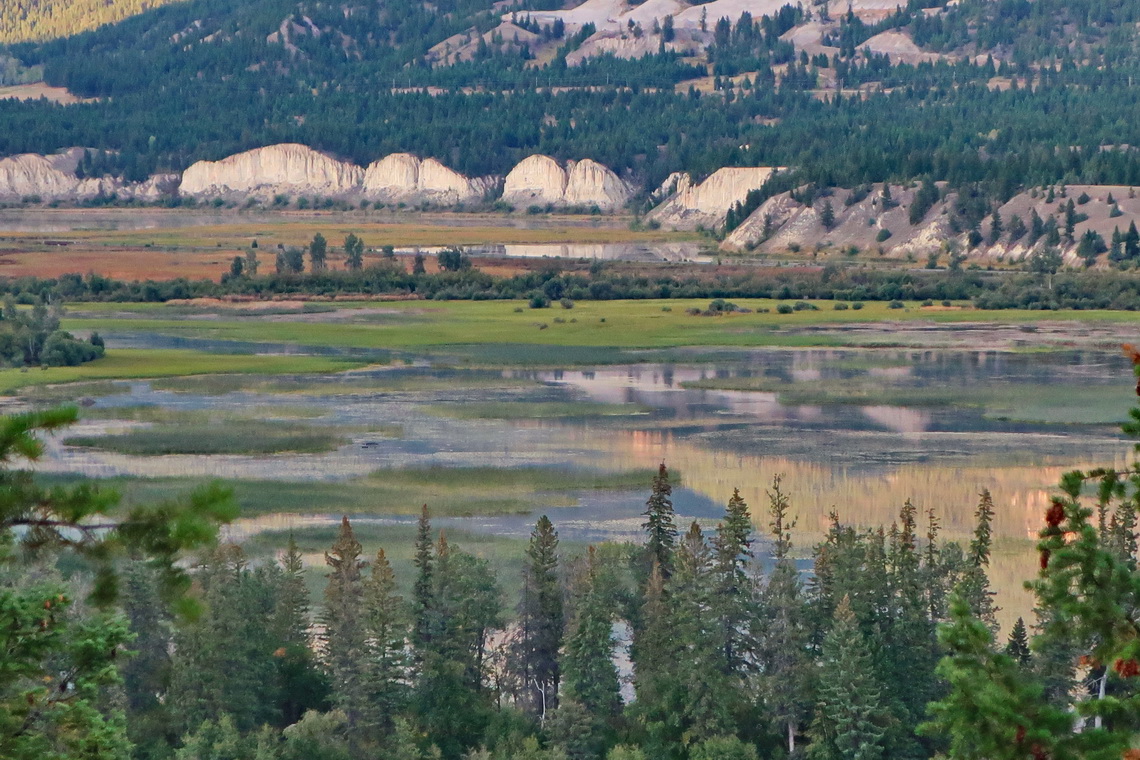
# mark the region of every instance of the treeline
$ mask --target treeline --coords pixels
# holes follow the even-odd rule
[[[526,551],[520,597],[506,601],[494,567],[433,532],[425,506],[412,549],[414,577],[404,598],[385,550],[366,557],[347,517],[325,557],[328,584],[319,602],[309,600],[299,546],[291,541],[281,561],[250,565],[237,546],[224,546],[196,566],[194,575],[206,612],[193,622],[166,613],[143,566],[132,566],[123,601],[139,654],[125,666],[126,725],[139,757],[195,760],[419,758],[518,759],[660,758],[724,760],[801,755],[822,759],[930,757],[945,744],[915,732],[931,701],[947,695],[947,685],[934,670],[943,651],[935,635],[953,593],[960,595],[974,615],[995,631],[993,596],[986,579],[994,506],[986,493],[978,504],[976,533],[968,549],[940,540],[937,520],[907,501],[891,529],[861,529],[833,517],[825,539],[812,550],[814,573],[805,579],[793,557],[792,506],[777,476],[768,492],[766,536],[756,535],[749,506],[735,493],[717,525],[677,525],[667,469],[662,464],[645,505],[644,545],[608,545],[567,554],[550,519],[538,519]],[[1026,627],[1020,621],[1009,642],[1023,668],[1052,672],[1054,659],[1028,656]]]
[[[70,274],[55,278],[24,277],[0,280],[0,293],[27,305],[46,300],[122,302],[160,302],[193,298],[238,296],[260,298],[288,295],[330,297],[350,295],[407,297],[434,300],[525,300],[539,308],[561,300],[684,299],[765,298],[784,300],[971,302],[983,309],[1140,309],[1140,275],[1134,272],[1076,271],[1057,272],[1061,262],[1042,255],[1030,262],[1030,273],[947,270],[886,271],[828,266],[818,269],[759,270],[718,273],[631,270],[619,263],[594,262],[587,271],[566,271],[556,265],[503,278],[478,270],[467,256],[457,251],[440,255],[450,268],[427,273],[421,256],[410,272],[397,261],[384,261],[355,270],[303,272],[307,255],[302,249],[278,252],[278,271],[260,274],[248,264],[249,257],[238,257],[220,282],[205,280],[122,281],[96,274]]]

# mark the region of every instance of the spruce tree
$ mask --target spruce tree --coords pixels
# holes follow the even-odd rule
[[[372,564],[370,576],[365,580],[363,590],[364,628],[367,639],[367,659],[364,665],[368,680],[368,699],[370,707],[370,727],[381,741],[391,736],[395,727],[395,720],[406,701],[407,665],[406,657],[407,641],[407,629],[403,612],[403,600],[396,592],[396,577],[382,548]]]
[[[363,570],[366,564],[360,559],[362,548],[346,515],[342,521],[337,537],[329,551],[325,553],[325,560],[330,569],[324,596],[324,606],[322,614],[324,658],[330,677],[334,704],[345,713],[350,730],[359,742],[362,729],[369,724],[370,703],[368,679],[363,665],[366,660],[367,648],[363,609]]]
[[[811,741],[807,756],[813,760],[879,760],[886,756],[884,743],[889,714],[884,705],[884,696],[877,680],[867,642],[857,624],[848,598],[844,597],[837,606],[832,626],[823,643],[817,703],[810,731]]]
[[[734,683],[727,678],[723,662],[723,643],[721,633],[714,620],[713,597],[715,590],[713,556],[698,523],[693,522],[679,544],[675,556],[677,569],[666,585],[671,613],[670,617],[678,647],[672,662],[676,675],[676,684],[680,689],[675,702],[680,708],[673,720],[680,720],[682,732],[677,740],[698,741],[732,733],[731,712],[739,703],[738,694],[739,682]]]
[[[1031,659],[1031,654],[1026,626],[1023,618],[1019,617],[1010,632],[1005,650],[1005,653],[1021,666],[1029,666]]]
[[[992,498],[988,490],[983,490],[975,514],[977,522],[967,557],[967,565],[960,584],[960,592],[970,607],[972,614],[987,624],[993,631],[997,631],[996,608],[993,602],[994,593],[990,590],[987,571],[989,565],[992,542],[992,524],[994,509]]]
[[[558,535],[549,519],[543,515],[535,524],[527,550],[523,576],[523,590],[518,612],[517,635],[512,648],[513,667],[520,681],[523,709],[541,717],[558,706],[558,695],[560,679],[559,654],[562,644],[564,624],[563,596],[558,574]]]
[[[652,491],[643,514],[646,518],[643,527],[648,535],[646,550],[650,564],[655,562],[659,565],[664,576],[668,577],[672,567],[672,556],[676,542],[677,534],[674,509],[671,499],[672,489],[666,467],[662,462],[652,484]]]
[[[425,503],[418,522],[414,548],[413,564],[417,571],[412,593],[413,627],[413,644],[416,650],[417,661],[421,658],[422,652],[431,642],[432,617],[435,609],[435,602],[433,568],[433,544],[429,512]]]
[[[796,523],[790,517],[790,500],[783,491],[780,476],[776,476],[767,494],[769,498],[770,531],[776,563],[761,596],[761,616],[758,621],[757,639],[761,642],[759,655],[764,675],[762,683],[765,702],[773,718],[783,728],[789,753],[794,753],[799,727],[807,712],[809,665],[806,654],[809,638],[801,584],[798,571],[790,554],[792,547],[791,531]]]
[[[167,706],[162,698],[166,694],[170,676],[173,620],[159,593],[158,580],[153,569],[142,561],[130,561],[124,569],[121,605],[134,639],[129,646],[134,654],[121,666],[125,693],[128,736],[137,745],[141,756],[148,756],[171,739],[165,729],[170,719]]]
[[[617,669],[613,661],[614,642],[612,633],[613,613],[609,602],[600,586],[598,562],[595,549],[591,546],[588,550],[586,565],[576,584],[574,610],[567,636],[562,666],[565,696],[581,704],[593,715],[601,719],[608,719],[616,715],[621,705],[620,688]]]
[[[747,659],[753,647],[747,624],[752,615],[752,586],[747,573],[747,566],[752,556],[752,527],[748,506],[736,488],[733,494],[726,507],[724,520],[718,526],[714,540],[716,587],[714,606],[722,636],[723,666],[726,674],[744,675]]]
[[[329,688],[326,675],[316,660],[313,650],[309,593],[305,581],[303,564],[300,551],[291,534],[286,551],[276,576],[276,599],[272,623],[273,634],[280,644],[276,653],[282,720],[287,725],[296,722],[309,710],[322,709],[327,699]]]

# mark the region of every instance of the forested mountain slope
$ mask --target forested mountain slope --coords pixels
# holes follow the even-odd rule
[[[0,154],[48,153],[78,145],[110,151],[109,171],[132,180],[270,144],[296,142],[363,165],[377,156],[400,152],[435,158],[470,177],[502,173],[536,152],[562,160],[594,158],[647,192],[676,170],[700,178],[726,165],[790,167],[782,181],[852,188],[871,182],[907,182],[925,177],[1003,203],[1019,189],[1050,183],[1140,185],[1140,161],[1132,147],[1140,144],[1137,36],[1140,0],[965,0],[955,5],[918,0],[895,12],[872,0],[798,6],[771,11],[769,0],[718,0],[700,7],[659,0],[586,12],[597,0],[568,11],[552,11],[549,0],[514,7],[477,0],[444,0],[431,4],[392,0],[348,0],[335,4],[282,0],[186,0],[69,38],[8,48],[26,66],[43,66],[45,80],[99,102],[71,105],[0,101]],[[645,55],[622,59],[633,41]],[[672,44],[688,34],[684,50]]]
[[[6,0],[0,7],[0,42],[5,43],[54,38],[71,35],[114,22],[176,0]]]

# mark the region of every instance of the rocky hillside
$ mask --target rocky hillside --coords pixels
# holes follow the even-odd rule
[[[868,253],[926,263],[937,261],[947,265],[955,256],[983,263],[1017,263],[1055,250],[1069,264],[1140,264],[1140,235],[1135,234],[1135,225],[1140,224],[1140,201],[1134,186],[1080,185],[1038,187],[1018,194],[1001,205],[978,204],[977,199],[930,184],[909,186],[874,184],[858,188],[819,192],[806,188],[773,196],[747,217],[721,244],[722,250],[785,254],[789,252]]]

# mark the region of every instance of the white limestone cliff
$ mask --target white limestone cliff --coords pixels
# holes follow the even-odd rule
[[[632,194],[632,189],[610,169],[590,159],[568,163],[564,169],[555,159],[544,155],[534,155],[523,160],[508,173],[504,182],[503,201],[516,206],[544,205],[565,206],[595,206],[604,211],[614,211],[624,206]]]
[[[121,198],[154,201],[170,194],[177,183],[178,175],[156,175],[141,183],[130,183],[114,177],[94,177],[80,178],[77,174],[77,166],[84,153],[83,148],[72,148],[49,156],[34,154],[21,154],[0,159],[0,199],[12,201],[35,196],[43,201],[64,200],[85,200],[102,196],[116,195]]]
[[[369,165],[363,176],[362,189],[364,197],[385,202],[403,202],[412,203],[427,202],[438,205],[452,205],[480,201],[486,189],[484,180],[472,180],[432,158],[424,159],[403,152],[389,155]]]
[[[726,167],[719,169],[702,182],[695,185],[679,180],[677,184],[678,191],[649,213],[647,219],[675,229],[692,229],[698,226],[717,227],[723,224],[729,210],[737,203],[744,201],[749,191],[760,188],[777,169],[770,167]]]
[[[200,161],[190,166],[183,175],[180,190],[181,194],[195,197],[237,195],[266,197],[276,194],[316,194],[328,196],[343,196],[358,193],[364,176],[364,169],[349,163],[340,161],[300,144],[279,144],[251,150],[227,157],[219,161]]]

